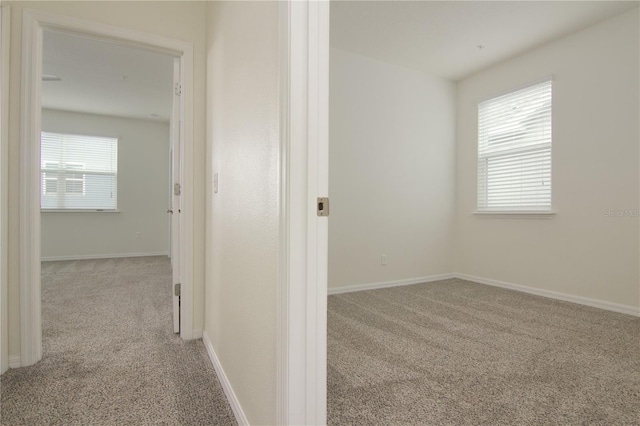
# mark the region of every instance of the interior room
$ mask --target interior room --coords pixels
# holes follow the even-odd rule
[[[204,158],[204,2],[1,2],[2,41],[2,185],[0,189],[3,208],[0,269],[2,342],[0,346],[2,381],[0,392],[3,424],[232,424],[233,414],[201,339],[203,306],[199,304],[194,315],[191,301],[183,294],[195,290],[197,300],[202,302],[204,249],[192,239],[192,228],[175,239],[177,229],[205,211],[202,203],[194,209],[192,199],[203,200],[204,181],[199,179],[195,190],[191,173],[202,176],[205,161],[194,163],[193,157]],[[197,236],[204,235],[204,223],[196,222]],[[90,208],[80,200],[91,201]]]
[[[0,6],[0,374],[0,408],[3,424],[232,424],[249,425],[638,424],[640,377],[640,149],[640,39],[638,1],[1,1]],[[89,191],[88,163],[78,158],[40,163],[41,129],[52,142],[61,134],[99,137],[95,146],[117,147],[116,209],[109,191],[95,212],[55,212],[46,207]],[[171,77],[171,65],[161,60],[142,72],[111,69],[115,53],[126,67],[146,54],[173,57],[173,112],[161,97],[143,105],[135,94],[150,94]],[[69,75],[80,77],[81,95],[116,102],[127,111],[73,106],[82,97],[64,93],[55,101],[49,96],[71,82]],[[69,56],[97,37],[113,50],[72,63]],[[175,135],[180,134],[181,185],[176,192],[175,150],[168,152]],[[176,240],[168,225],[180,219],[179,269],[170,267]],[[84,36],[49,57],[46,50],[70,34]],[[99,291],[76,285],[62,277],[81,278]],[[91,170],[112,183],[113,169]],[[131,56],[117,50],[124,45],[143,49]],[[142,178],[142,168],[159,173]]]
[[[328,416],[329,424],[390,424],[503,422],[538,423],[542,417],[571,422],[585,421],[632,422],[638,378],[639,248],[638,244],[639,36],[637,3],[612,2],[333,2],[331,6],[329,180],[332,211],[329,229]],[[499,119],[521,107],[526,121],[544,105],[549,128],[541,133],[544,146],[539,150],[512,124],[503,124],[497,136],[489,136],[489,151],[526,139],[524,155],[515,144],[502,150],[517,160],[507,165],[501,156],[486,178],[480,172],[491,160],[481,156],[479,129],[487,129],[480,106],[546,83],[548,101],[536,101],[533,111],[512,100]],[[522,188],[523,204],[502,203],[515,187]],[[513,169],[519,173],[511,187],[503,184]],[[504,137],[508,125],[516,129]]]
[[[151,367],[158,354],[171,359],[189,358],[175,343],[180,340],[172,323],[171,215],[169,209],[172,205],[172,129],[174,93],[174,57],[144,50],[112,41],[56,31],[43,31],[41,174],[41,277],[43,361],[39,367],[39,379],[31,384],[30,391],[58,399],[59,416],[69,416],[64,403],[69,397],[87,408],[96,405],[95,393],[83,391],[84,383],[110,387],[110,392],[121,393],[132,382],[155,382],[158,388],[153,395],[136,391],[138,397],[148,408],[158,404],[168,405],[160,393],[171,394],[159,378],[162,364],[150,369],[138,370],[129,366],[143,363]],[[61,372],[67,372],[68,394],[51,393],[47,384]],[[29,422],[36,424],[52,414],[33,408],[29,413]],[[99,377],[88,379],[77,373],[92,369],[100,364]],[[103,422],[92,418],[97,412],[86,409],[84,422]]]
[[[49,144],[42,149],[43,170],[42,257],[43,261],[148,256],[168,256],[170,244],[170,221],[166,211],[170,204],[170,123],[172,108],[173,57],[67,33],[44,31],[43,43],[42,132],[49,135]],[[69,167],[74,166],[74,158],[60,160],[64,154],[75,155],[76,168],[83,170],[96,169],[95,175],[116,174],[115,184],[86,173],[78,173],[77,188],[60,187],[71,178],[54,168],[60,162]],[[55,139],[57,134],[118,139],[114,146],[99,145],[103,141],[93,140],[88,143],[56,149],[61,143]],[[109,164],[84,164],[84,156],[95,162],[99,158],[108,157]],[[108,186],[103,195],[91,193],[92,186],[99,189]],[[84,205],[82,200],[93,204]]]

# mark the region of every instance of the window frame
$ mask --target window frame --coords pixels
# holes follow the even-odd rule
[[[545,219],[552,218],[556,213],[553,202],[553,175],[552,171],[553,143],[553,102],[554,76],[551,75],[513,88],[485,98],[478,101],[476,105],[477,120],[476,135],[476,202],[475,209],[472,213],[480,217],[515,218],[536,218]],[[481,150],[486,148],[481,145],[481,104],[538,86],[548,82],[550,93],[550,102],[548,112],[549,141],[545,143],[534,143],[501,151],[485,152],[481,154]],[[532,208],[522,205],[511,208],[507,206],[499,206],[495,208],[488,207],[486,201],[483,207],[481,203],[481,196],[489,197],[488,175],[481,176],[482,169],[481,162],[494,158],[499,158],[508,155],[523,155],[548,150],[549,174],[549,206],[538,208]],[[486,186],[482,188],[483,181]]]
[[[45,134],[60,136],[66,136],[78,138],[88,138],[109,139],[113,144],[112,155],[115,154],[115,166],[111,172],[107,172],[99,170],[88,170],[86,162],[78,161],[66,161],[62,158],[58,160],[40,159],[40,173],[41,177],[40,182],[41,186],[40,193],[40,212],[45,213],[119,213],[118,204],[118,155],[120,138],[117,136],[109,136],[82,134],[67,132],[47,131],[41,130],[41,140]],[[87,193],[87,176],[92,174],[113,176],[115,191],[115,197],[114,208],[99,207],[95,206],[86,208],[82,207],[43,207],[43,197],[46,195],[56,195],[63,198],[82,197],[86,197]],[[82,192],[68,192],[67,187],[67,181],[78,182],[82,182]],[[56,180],[56,192],[52,191],[48,192],[46,186],[46,181],[51,181]],[[49,169],[44,165],[51,164],[55,166]],[[50,172],[53,176],[45,176]],[[41,144],[41,157],[42,155],[42,142]]]

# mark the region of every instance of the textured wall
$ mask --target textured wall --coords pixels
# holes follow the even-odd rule
[[[638,8],[498,65],[460,82],[458,86],[457,215],[457,271],[465,274],[636,307],[640,306],[639,265],[639,149],[639,45]],[[512,219],[480,217],[471,213],[476,209],[477,137],[477,101],[553,74],[552,208],[558,212],[552,219]]]
[[[276,307],[278,228],[278,203],[279,101],[278,68],[278,6],[276,2],[212,2],[207,4],[207,157],[208,171],[207,204],[207,246],[206,315],[204,335],[211,343],[250,424],[276,424]],[[219,192],[214,194],[211,185],[213,173],[219,173]]]
[[[455,114],[455,84],[420,72],[400,67],[336,49],[331,49],[330,88],[330,181],[331,213],[329,231],[329,288],[417,278],[453,272],[452,251],[454,204]],[[381,266],[381,255],[387,255],[387,266]]]

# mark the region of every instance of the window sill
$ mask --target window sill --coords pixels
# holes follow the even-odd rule
[[[477,216],[480,218],[484,218],[527,219],[552,219],[556,215],[556,211],[474,211],[473,215]]]
[[[98,209],[45,209],[41,209],[41,213],[120,213],[120,210]]]

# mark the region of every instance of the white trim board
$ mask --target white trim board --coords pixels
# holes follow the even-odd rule
[[[193,339],[193,274],[194,203],[193,184],[194,180],[193,169],[194,160],[193,145],[193,76],[194,48],[192,43],[144,32],[36,10],[23,9],[22,41],[20,162],[20,254],[19,259],[20,273],[21,365],[27,366],[38,362],[42,356],[40,267],[41,255],[40,166],[41,94],[43,34],[44,29],[70,32],[169,55],[180,59],[182,87],[180,102],[182,117],[180,129],[181,147],[182,211],[180,215],[181,237],[181,266],[182,276],[180,317],[181,323],[180,337],[185,340]]]
[[[19,355],[9,356],[8,364],[9,368],[18,368],[22,367],[21,358],[21,356]]]
[[[8,240],[8,151],[9,128],[8,99],[10,82],[9,77],[10,39],[11,7],[3,4],[0,8],[1,29],[0,46],[0,103],[1,107],[0,120],[0,375],[9,369],[8,333],[8,252],[7,248]]]
[[[326,197],[328,193],[328,106],[329,84],[329,1],[297,1],[289,0],[280,2],[280,84],[279,212],[280,222],[278,253],[277,325],[276,338],[277,357],[276,372],[276,423],[284,425],[326,425],[326,369],[327,305],[328,217],[318,217],[316,210],[317,197]]]
[[[387,288],[410,285],[425,283],[449,279],[456,278],[455,274],[441,274],[436,275],[385,282],[369,283],[348,286],[331,288],[328,289],[328,294],[332,295],[369,290]]]
[[[636,307],[605,301],[548,290],[542,289],[516,284],[459,273],[454,273],[455,277],[461,279],[481,284],[509,289],[540,296],[552,299],[564,301],[588,306],[610,311],[636,316],[640,317],[640,307]]]
[[[544,297],[551,299],[564,301],[597,308],[609,311],[640,317],[640,307],[636,307],[579,296],[548,290],[479,277],[461,273],[451,273],[393,281],[355,285],[343,287],[329,288],[328,294],[332,295],[376,289],[389,288],[437,281],[454,278],[470,281],[479,284],[494,286]]]
[[[169,256],[168,252],[152,252],[130,253],[97,254],[93,255],[80,255],[58,256],[49,256],[41,258],[42,261],[55,261],[78,260],[108,259],[115,258],[140,257],[165,256]]]
[[[234,392],[230,382],[219,360],[210,340],[206,332],[204,332],[202,338],[206,349],[225,394],[235,416],[236,420],[239,425],[250,425],[237,397]]]

